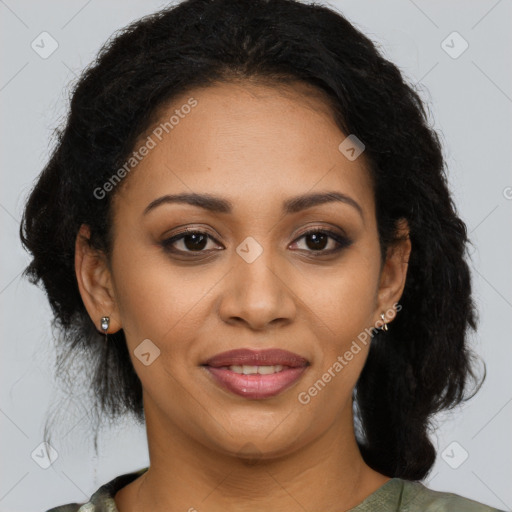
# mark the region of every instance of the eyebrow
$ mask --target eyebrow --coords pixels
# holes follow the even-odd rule
[[[186,204],[202,208],[211,212],[230,214],[233,210],[233,204],[227,199],[209,194],[186,193],[171,195],[165,195],[154,200],[146,207],[143,214],[145,215],[160,205],[177,203]],[[358,211],[359,215],[364,219],[363,209],[354,199],[347,195],[334,191],[318,193],[305,194],[287,199],[283,204],[283,212],[287,214],[296,213],[318,205],[333,202],[340,202],[351,206]]]

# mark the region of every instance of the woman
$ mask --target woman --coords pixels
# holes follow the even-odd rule
[[[120,476],[100,488],[82,510],[153,511],[281,510],[342,511],[497,510],[458,495],[430,490],[419,482],[431,470],[436,454],[428,433],[432,415],[467,400],[469,382],[475,378],[466,331],[477,328],[466,255],[466,227],[458,216],[447,187],[441,147],[436,133],[429,127],[420,98],[369,40],[340,15],[324,7],[287,0],[189,0],[138,21],[111,40],[81,78],[73,94],[68,122],[28,201],[20,230],[23,243],[33,256],[26,275],[45,286],[68,356],[80,351],[91,372],[99,416],[115,418],[130,412],[147,427],[150,467]],[[79,503],[53,508],[51,512],[77,511]]]

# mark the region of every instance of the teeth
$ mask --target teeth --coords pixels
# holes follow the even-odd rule
[[[233,365],[228,368],[235,373],[248,375],[253,374],[260,374],[264,375],[276,373],[282,371],[283,367],[282,365],[264,366],[253,366],[245,365],[241,366],[237,365]]]

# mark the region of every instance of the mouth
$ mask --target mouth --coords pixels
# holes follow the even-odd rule
[[[279,349],[272,349],[262,350],[236,349],[216,355],[200,365],[205,368],[212,377],[214,382],[223,388],[237,395],[250,399],[264,399],[278,395],[293,385],[299,379],[310,364],[305,358],[294,353]]]

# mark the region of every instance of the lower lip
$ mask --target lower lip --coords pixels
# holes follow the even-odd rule
[[[205,367],[221,386],[235,394],[246,398],[255,399],[263,399],[275,396],[282,392],[298,380],[307,367],[289,368],[273,374],[264,375],[258,374],[245,375],[234,372],[228,369],[216,368],[208,366]]]

